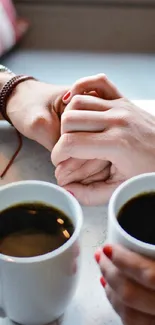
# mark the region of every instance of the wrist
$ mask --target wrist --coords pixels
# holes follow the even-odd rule
[[[12,73],[10,73],[6,71],[7,72],[0,72],[0,92],[1,90],[6,83],[14,76],[16,76]],[[0,120],[3,120],[4,119],[1,113],[0,114]]]
[[[30,101],[30,98],[27,98],[27,93],[28,93],[34,88],[34,84],[39,81],[31,79],[30,80],[26,80],[20,83],[15,87],[13,91],[9,97],[7,101],[6,108],[6,113],[12,123],[13,124],[14,124],[12,120],[12,107],[15,107],[20,104],[18,104],[20,99],[22,99],[22,101],[26,100],[27,102]]]

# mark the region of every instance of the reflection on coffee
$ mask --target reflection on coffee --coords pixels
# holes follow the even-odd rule
[[[144,193],[129,200],[120,210],[118,214],[118,221],[120,225],[128,234],[137,239],[143,242],[155,245],[155,192],[152,192],[148,193]]]
[[[72,235],[74,231],[74,227],[70,219],[62,212],[51,206],[36,202],[37,203],[22,203],[18,205],[10,207],[0,212],[0,253],[10,256],[19,257],[30,257],[42,255],[50,252],[58,248],[68,241]]]

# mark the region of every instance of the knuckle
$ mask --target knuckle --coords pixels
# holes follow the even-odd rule
[[[107,288],[106,290],[106,294],[112,306],[116,313],[120,316],[122,320],[124,325],[131,325],[130,321],[132,318],[130,314],[131,313],[131,309],[127,306],[125,305],[124,300],[122,303],[121,301],[117,296],[112,290]]]
[[[72,109],[77,109],[81,106],[82,100],[82,96],[80,95],[75,95],[72,100],[71,102],[72,104]]]
[[[123,127],[125,127],[129,125],[129,117],[130,119],[129,112],[127,111],[123,111],[123,113],[122,111],[118,117],[117,117],[115,121],[116,123],[116,125]]]
[[[115,310],[119,315],[123,321],[123,324],[125,325],[129,325],[129,316],[130,318],[129,313],[129,308],[124,305],[125,304],[119,304],[121,305],[117,305],[115,309]]]
[[[75,139],[73,135],[65,133],[66,134],[64,134],[61,136],[62,146],[65,151],[68,152],[70,151],[73,146],[74,148],[75,140]]]
[[[106,295],[110,303],[117,314],[121,316],[121,315],[123,312],[124,307],[120,301],[120,299],[119,301],[114,293],[113,293],[112,289],[108,286],[106,286],[105,289]]]
[[[108,79],[106,74],[102,73],[101,73],[97,75],[97,79],[101,82],[103,83],[107,82]]]
[[[84,90],[85,86],[87,82],[87,79],[89,79],[85,77],[83,78],[78,79],[75,83],[74,88],[78,93],[79,90],[79,92]]]
[[[111,288],[107,285],[105,288],[106,295],[111,304],[114,305],[113,296],[113,294],[111,293],[113,293]]]
[[[124,282],[122,287],[120,291],[120,298],[123,303],[129,305],[133,304],[135,293],[133,289],[134,288],[130,288],[132,287],[128,285],[129,284]]]
[[[122,306],[122,307],[121,311],[120,316],[122,320],[124,325],[132,325],[133,323],[133,318],[130,311],[129,310],[126,306]]]
[[[122,127],[121,127],[115,126],[117,127],[113,127],[113,129],[111,131],[111,142],[115,144],[116,147],[117,145],[117,148],[122,148],[120,149],[127,150],[125,149],[129,148],[130,144],[132,140],[132,134],[131,134]]]
[[[144,283],[150,287],[151,287],[155,288],[155,269],[152,269],[148,268],[145,272],[144,270],[144,274],[143,279]]]
[[[72,113],[71,111],[66,111],[68,112],[64,112],[62,115],[61,120],[61,124],[64,126],[69,124],[70,125],[71,124],[73,120]]]
[[[118,146],[120,146],[122,142],[123,137],[124,139],[124,134],[122,129],[117,127],[113,127],[110,131],[109,134],[108,139],[109,137],[109,141],[113,144],[113,143]]]
[[[114,109],[109,112],[108,111],[109,118],[111,122],[112,125],[114,126],[123,127],[127,127],[129,125],[131,117],[130,118],[131,113],[126,109],[119,107],[117,108],[115,105]],[[115,109],[116,107],[116,111]]]

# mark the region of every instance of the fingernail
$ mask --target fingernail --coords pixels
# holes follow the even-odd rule
[[[97,264],[99,264],[100,260],[100,253],[98,252],[97,251],[94,255],[95,261],[96,259]]]
[[[110,259],[112,259],[112,255],[113,251],[112,253],[112,247],[108,245],[103,248],[103,253]]]
[[[71,94],[71,92],[69,90],[63,97],[63,101],[64,101],[68,100]]]
[[[68,190],[68,191],[71,195],[75,197],[74,193]]]
[[[100,282],[101,284],[105,289],[106,283],[106,282],[103,276],[100,278]]]

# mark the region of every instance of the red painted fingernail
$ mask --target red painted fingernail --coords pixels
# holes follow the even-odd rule
[[[103,276],[100,278],[100,282],[101,284],[105,289],[106,283],[106,282]]]
[[[68,190],[68,191],[71,195],[75,197],[74,193]]]
[[[112,255],[113,251],[112,253],[112,247],[108,245],[103,248],[103,253],[110,259],[112,259]]]
[[[94,257],[97,263],[99,264],[100,260],[100,253],[98,252],[97,251],[94,255]]]
[[[64,101],[68,100],[71,94],[71,92],[69,91],[64,95],[63,99]]]

